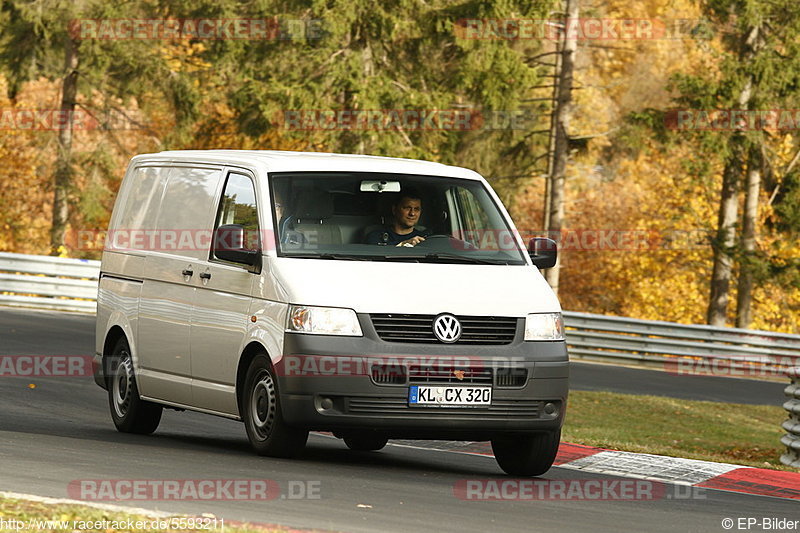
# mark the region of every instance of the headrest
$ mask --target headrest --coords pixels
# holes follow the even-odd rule
[[[315,189],[306,192],[302,192],[298,195],[296,203],[296,208],[292,214],[293,217],[299,219],[322,219],[330,217],[334,212],[334,205],[332,196],[329,192]]]

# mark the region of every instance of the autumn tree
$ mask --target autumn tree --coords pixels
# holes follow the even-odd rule
[[[79,201],[75,187],[74,121],[76,109],[81,105],[91,114],[91,105],[99,100],[106,107],[132,99],[146,100],[148,96],[158,95],[160,103],[170,104],[175,118],[173,132],[179,133],[182,125],[195,115],[196,98],[190,80],[170,69],[162,42],[156,39],[93,38],[81,34],[80,23],[93,20],[142,19],[158,17],[158,6],[151,5],[111,4],[95,0],[77,2],[58,0],[3,0],[1,5],[3,31],[0,40],[0,59],[10,81],[10,95],[13,100],[25,82],[40,77],[58,81],[60,85],[59,111],[67,119],[57,131],[58,139],[53,180],[52,222],[50,236],[51,252],[55,254],[64,241],[72,205]]]
[[[227,87],[229,101],[241,130],[256,138],[273,130],[312,149],[430,159],[473,167],[491,177],[527,176],[539,144],[546,143],[545,137],[531,138],[540,104],[526,101],[532,87],[539,85],[541,68],[530,61],[543,43],[503,38],[483,25],[486,20],[527,18],[540,19],[547,15],[550,2],[477,2],[457,5],[450,2],[379,4],[365,0],[325,2],[314,0],[255,6],[246,16],[264,19],[279,14],[278,20],[304,21],[300,31],[288,28],[286,38],[257,41],[211,43],[207,53]],[[298,127],[291,124],[292,116],[314,117],[314,112],[348,111],[465,111],[472,117],[468,127],[408,127],[391,121],[378,127],[326,127],[318,122]],[[474,20],[480,28],[477,35],[465,34],[464,20]],[[515,112],[524,118],[515,124],[510,123]]]
[[[795,105],[800,72],[797,40],[800,33],[800,16],[790,1],[770,2],[762,1],[716,0],[703,3],[703,11],[722,33],[719,75],[714,77],[685,75],[676,77],[676,87],[680,92],[677,103],[697,111],[738,110],[757,112]],[[730,288],[737,262],[739,267],[737,326],[746,328],[752,320],[751,306],[754,274],[757,269],[756,240],[759,201],[762,177],[771,164],[766,154],[765,138],[775,126],[751,118],[740,124],[732,124],[724,131],[699,134],[714,137],[718,151],[724,159],[716,234],[712,242],[714,257],[707,316],[707,323],[714,325],[724,325],[726,321]],[[739,209],[743,184],[746,191],[744,219],[739,236]]]

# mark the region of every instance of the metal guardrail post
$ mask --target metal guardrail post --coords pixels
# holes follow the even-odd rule
[[[785,465],[800,468],[800,367],[793,367],[787,371],[787,375],[791,378],[792,383],[785,388],[784,392],[788,399],[783,405],[784,409],[788,412],[789,418],[783,422],[782,427],[788,433],[781,438],[781,443],[786,446],[787,450],[780,458],[781,462]]]

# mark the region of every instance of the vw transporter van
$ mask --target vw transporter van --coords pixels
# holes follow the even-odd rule
[[[539,271],[556,263],[555,243],[547,239],[533,239],[526,245],[487,180],[467,169],[416,160],[318,153],[214,150],[165,152],[133,157],[120,188],[107,235],[100,274],[94,366],[96,383],[107,390],[112,419],[119,431],[146,434],[156,431],[163,408],[198,411],[242,421],[252,447],[260,455],[287,457],[301,452],[311,431],[331,432],[353,450],[378,451],[392,438],[490,441],[499,466],[510,475],[541,475],[552,465],[558,448],[568,393],[568,361],[560,305]]]

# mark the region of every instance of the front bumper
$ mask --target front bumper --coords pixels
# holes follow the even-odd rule
[[[313,430],[341,432],[370,430],[394,438],[427,438],[486,440],[497,434],[522,433],[558,430],[563,424],[568,392],[569,361],[565,342],[524,342],[520,325],[514,343],[496,346],[475,346],[386,342],[379,338],[368,317],[359,316],[364,337],[334,337],[286,333],[282,360],[275,364],[283,416],[288,424]],[[488,407],[437,407],[408,406],[409,385],[492,385],[492,405]],[[393,383],[384,382],[372,374],[376,364],[380,368],[405,368],[405,378],[394,372]],[[512,383],[497,377],[509,368],[525,376]],[[410,367],[432,370],[423,378],[418,372],[407,375]],[[467,377],[460,381],[454,371],[463,372]],[[470,376],[481,376],[482,381],[470,382]]]

